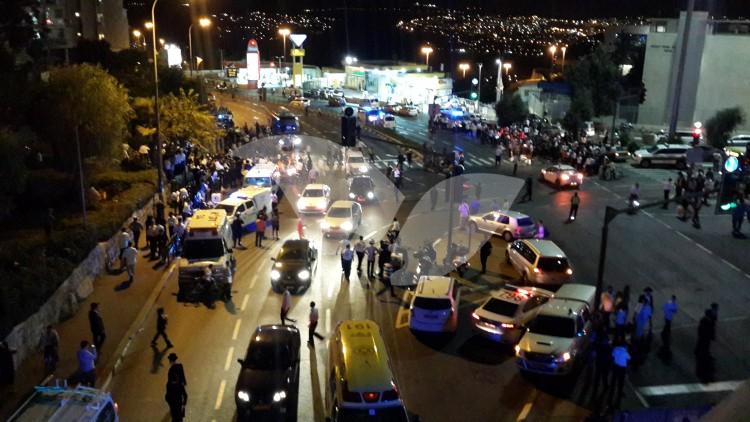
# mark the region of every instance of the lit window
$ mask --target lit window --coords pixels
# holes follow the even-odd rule
[[[657,25],[656,28],[656,32],[659,33],[665,33],[666,31],[666,27],[663,25]]]

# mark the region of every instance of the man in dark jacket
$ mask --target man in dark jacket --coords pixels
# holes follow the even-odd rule
[[[166,332],[167,322],[168,324],[168,318],[163,308],[158,308],[157,310],[156,333],[152,340],[151,345],[156,346],[157,339],[161,336],[165,341],[168,349],[174,346],[169,339]]]
[[[90,306],[90,310],[88,315],[93,339],[93,343],[99,354],[106,337],[105,327],[101,316],[98,309],[98,303],[92,303]]]
[[[481,273],[483,274],[486,273],[486,266],[488,258],[491,255],[492,249],[491,239],[487,239],[482,245],[480,249],[480,258],[482,269]]]
[[[231,225],[232,234],[233,242],[233,247],[243,246],[241,242],[243,226],[242,221],[239,213],[237,213]]]
[[[173,422],[181,422],[185,414],[185,408],[187,401],[186,382],[183,365],[177,362],[177,354],[171,353],[168,357],[170,364],[166,389],[165,399],[169,406],[172,419]]]

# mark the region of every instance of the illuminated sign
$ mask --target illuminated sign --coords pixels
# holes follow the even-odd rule
[[[303,44],[307,37],[307,35],[305,34],[290,34],[289,37],[292,41],[296,47],[301,48]]]
[[[248,81],[258,81],[260,78],[260,58],[259,51],[257,43],[255,39],[250,39],[248,42],[246,59],[247,58]]]
[[[181,48],[174,44],[167,44],[164,48],[167,54],[167,62],[169,67],[182,67],[182,61]]]

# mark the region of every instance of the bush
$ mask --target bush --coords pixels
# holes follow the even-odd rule
[[[103,190],[107,192],[107,196],[111,198],[129,189],[133,184],[142,183],[152,183],[155,187],[156,174],[156,170],[148,170],[135,172],[118,170],[109,170],[94,175],[89,178],[88,182],[99,190]]]
[[[28,206],[32,204],[35,209],[42,209],[52,207],[58,208],[57,204],[70,202],[72,188],[75,182],[73,177],[69,174],[51,169],[30,171],[24,200],[18,203],[23,206],[24,202]]]

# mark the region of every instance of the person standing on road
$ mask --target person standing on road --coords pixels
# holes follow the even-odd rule
[[[135,271],[138,254],[138,252],[134,245],[130,245],[123,253],[123,259],[128,277],[128,283],[132,283],[134,280]]]
[[[706,309],[704,315],[699,322],[697,340],[694,352],[696,357],[696,373],[699,379],[704,382],[708,381],[712,378],[713,358],[710,349],[711,343],[715,338],[715,328],[711,309]]]
[[[260,213],[259,213],[256,219],[256,233],[255,246],[262,249],[262,242],[264,237],[265,227],[265,221],[262,217]]]
[[[144,228],[142,224],[139,222],[137,217],[133,217],[132,221],[129,226],[131,232],[133,236],[133,246],[137,249],[139,244],[140,236]]]
[[[481,271],[482,274],[485,274],[486,272],[487,261],[492,252],[492,248],[491,239],[487,238],[480,248],[480,258],[482,270]]]
[[[621,337],[615,341],[615,345],[612,351],[612,358],[613,364],[612,368],[613,372],[611,384],[612,388],[610,391],[612,401],[616,400],[618,404],[623,394],[623,389],[629,363],[631,357],[624,339]]]
[[[282,302],[280,312],[281,325],[285,325],[285,322],[288,320],[292,322],[296,322],[294,320],[287,318],[288,313],[291,308],[291,294],[288,288],[285,288],[283,294],[282,298]]]
[[[580,197],[578,196],[578,192],[574,192],[574,193],[571,199],[571,205],[568,220],[572,222],[573,221],[575,221],[580,203]]]
[[[604,326],[608,332],[609,329],[610,317],[614,309],[613,287],[611,285],[600,295],[600,311],[602,314]]]
[[[495,150],[495,167],[497,167],[501,166],[502,162],[502,157],[504,150],[502,146],[503,145],[498,145]]]
[[[746,206],[744,198],[740,195],[735,201],[735,206],[732,210],[732,235],[735,237],[742,237],[741,229],[746,212]],[[750,213],[748,217],[750,220]]]
[[[280,222],[278,209],[273,209],[271,213],[270,224],[271,222],[272,228],[272,236],[274,240],[279,240],[279,220]]]
[[[156,342],[159,337],[162,337],[166,343],[168,349],[173,347],[173,345],[167,336],[166,329],[168,321],[168,317],[164,310],[165,309],[161,307],[157,309],[156,329],[156,333],[152,339],[151,345],[155,347],[156,346]]]
[[[348,282],[350,281],[350,277],[353,258],[353,252],[351,249],[351,245],[347,244],[341,254],[341,262],[342,268],[344,275],[345,280]]]
[[[231,227],[233,242],[233,247],[235,248],[239,246],[243,246],[241,242],[242,237],[243,223],[241,218],[240,213],[237,213],[234,218],[232,222]]]
[[[98,359],[97,349],[94,345],[90,345],[88,341],[84,340],[80,344],[80,348],[77,353],[77,357],[79,365],[80,378],[81,384],[91,387],[94,387],[96,379],[96,372],[95,363]]]
[[[470,210],[470,206],[464,201],[459,205],[458,209],[460,218],[460,227],[461,229],[466,228],[467,223],[469,218]]]
[[[413,160],[413,151],[410,149],[409,148],[406,152],[406,162],[409,168],[413,167],[412,166]]]
[[[538,239],[545,239],[546,235],[546,230],[544,224],[542,220],[539,220],[537,224],[537,229],[536,236],[534,236]]]
[[[364,258],[365,253],[366,245],[364,241],[363,236],[359,236],[359,240],[355,243],[354,248],[358,261],[357,272],[359,275],[361,272],[361,268],[362,262]]]
[[[664,326],[661,333],[662,346],[661,353],[666,357],[671,357],[671,328],[674,315],[678,312],[678,308],[676,296],[672,295],[670,300],[663,305]]]
[[[310,304],[309,320],[308,331],[308,345],[314,345],[314,339],[316,334],[315,331],[318,324],[319,316],[318,310],[314,301],[313,300]]]
[[[670,198],[671,190],[673,185],[673,181],[671,177],[664,182],[663,183],[664,203],[662,207],[662,209],[668,209],[668,202]]]
[[[48,325],[42,337],[43,356],[46,374],[51,374],[55,372],[59,358],[59,335],[52,325]]]
[[[298,221],[297,226],[297,231],[299,239],[299,240],[303,240],[304,238],[304,227],[301,217]]]
[[[609,386],[608,381],[612,364],[612,349],[609,338],[605,331],[600,331],[596,336],[596,340],[594,344],[595,359],[594,363],[595,367],[593,394],[595,397],[600,385],[603,387],[602,391],[606,392]]]
[[[378,275],[381,280],[385,277],[384,270],[385,264],[390,261],[390,253],[389,242],[385,240],[381,240],[380,245],[380,249],[378,253],[378,265],[379,271]]]
[[[375,257],[377,253],[377,249],[374,245],[374,240],[370,239],[369,244],[365,250],[367,257],[367,270],[368,286],[369,284],[369,280],[374,277],[374,271]]]
[[[90,310],[88,314],[89,321],[93,339],[93,344],[99,352],[101,350],[106,337],[105,329],[104,325],[103,320],[99,312],[98,303],[95,302],[90,304]]]
[[[125,263],[123,257],[123,253],[127,248],[131,242],[131,238],[126,227],[122,227],[121,232],[117,236],[116,240],[117,246],[119,250],[119,256],[121,265],[120,266],[121,270],[125,268]]]
[[[170,363],[170,367],[168,372],[165,399],[169,406],[172,422],[180,422],[184,419],[187,400],[188,396],[186,390],[186,380],[183,365],[177,362],[178,358],[175,353],[170,353],[168,359]]]

